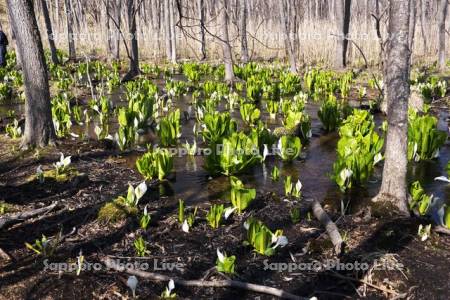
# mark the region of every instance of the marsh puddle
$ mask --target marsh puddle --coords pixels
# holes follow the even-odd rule
[[[284,163],[278,158],[269,155],[263,164],[254,167],[244,174],[238,176],[247,186],[256,188],[258,195],[273,192],[281,197],[284,193],[284,185],[283,181],[286,176],[292,176],[293,183],[300,179],[303,185],[303,196],[307,199],[315,199],[328,205],[334,209],[340,211],[345,208],[346,213],[356,212],[363,208],[377,192],[381,183],[381,168],[377,167],[374,175],[370,182],[363,188],[357,188],[347,194],[341,193],[337,185],[331,180],[329,175],[336,157],[336,144],[338,140],[337,133],[325,134],[321,129],[321,123],[317,116],[318,105],[310,102],[306,107],[306,112],[310,115],[312,124],[312,137],[307,145],[302,149],[302,159],[289,163]],[[155,190],[151,191],[153,197],[165,198],[169,202],[175,203],[179,199],[185,200],[188,205],[205,205],[211,201],[229,200],[229,180],[226,176],[212,177],[204,169],[204,158],[200,156],[191,157],[187,156],[180,157],[176,156],[174,160],[175,175],[173,179],[162,184]],[[409,182],[420,180],[426,191],[445,201],[450,202],[450,185],[434,180],[437,176],[444,175],[444,169],[450,157],[450,150],[448,142],[441,150],[440,157],[433,161],[414,163],[410,164],[408,174]],[[192,130],[196,121],[192,118],[186,120],[182,112],[182,135],[179,141],[180,146],[186,142],[192,143],[195,138]],[[85,138],[96,139],[95,127],[99,121],[94,120],[88,124],[72,126],[72,132]],[[139,136],[137,144],[141,150],[148,144],[157,144],[157,137],[155,133],[151,129]],[[123,90],[119,89],[108,96],[116,108],[127,104]],[[173,100],[173,104],[183,112],[188,110],[191,100],[190,94]],[[268,120],[269,116],[265,111],[264,104],[261,104],[261,119],[268,122],[269,129],[273,129],[281,125],[280,116],[275,120]],[[135,161],[144,152],[134,153],[124,157],[128,167],[135,169]],[[280,169],[280,180],[276,183],[271,178],[271,171],[275,165]],[[445,129],[448,112],[439,112],[441,130]],[[111,119],[109,126],[109,133],[116,133],[118,126],[116,120]],[[242,127],[239,111],[235,110],[232,115],[238,122],[240,130]],[[5,116],[10,107],[0,105],[0,116]],[[164,87],[164,80],[154,80],[161,91]],[[21,104],[12,108],[19,114],[23,108]],[[382,116],[376,114],[375,118],[378,125],[382,123]],[[201,138],[197,138],[197,143],[201,147],[202,143]],[[175,80],[181,80],[182,76],[178,76]],[[222,105],[220,110],[225,110]]]

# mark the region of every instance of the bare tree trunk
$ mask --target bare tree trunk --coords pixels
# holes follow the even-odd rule
[[[439,68],[442,72],[446,67],[445,56],[446,44],[445,46],[446,32],[445,24],[446,22],[446,18],[448,6],[448,1],[446,0],[440,0],[440,2],[438,14],[438,25],[439,29],[438,36],[439,36],[438,61]]]
[[[52,62],[55,64],[59,64],[57,53],[57,51],[54,40],[52,26],[51,20],[49,15],[48,8],[46,2],[46,0],[41,0],[41,5],[44,18],[47,31],[48,40],[50,49]]]
[[[421,32],[423,40],[423,55],[426,55],[427,51],[428,53],[427,40],[427,33],[426,28],[427,24],[426,19],[426,0],[421,0]]]
[[[205,27],[205,5],[204,0],[198,0],[199,13],[200,25],[200,39],[201,43],[200,48],[201,56],[201,60],[205,60],[207,56],[206,55],[206,46]]]
[[[127,0],[126,4],[127,6],[127,16],[129,32],[129,36],[131,37],[130,45],[131,44],[129,56],[129,70],[125,76],[123,77],[122,81],[126,81],[130,80],[136,76],[140,74],[139,63],[139,58],[138,45],[136,23],[136,13],[135,0]]]
[[[335,58],[335,67],[342,68],[346,67],[347,63],[348,36],[350,23],[350,16],[351,0],[336,0],[336,14],[338,33],[337,31],[338,39]]]
[[[296,73],[297,71],[297,63],[296,58],[291,40],[289,36],[290,28],[287,17],[286,12],[286,4],[285,0],[281,0],[279,4],[280,6],[280,12],[281,22],[285,46],[287,51],[290,64],[290,68],[291,72]]]
[[[74,40],[73,27],[73,12],[70,0],[65,0],[66,21],[66,26],[68,42],[69,54],[69,60],[75,60],[76,58],[76,53]]]
[[[239,27],[241,42],[241,60],[243,63],[247,63],[249,59],[248,47],[247,36],[247,17],[248,13],[247,0],[240,0],[240,19],[239,17],[240,25],[240,29]]]
[[[409,46],[409,41],[410,1],[400,0],[390,0],[389,24],[388,31],[390,37],[387,47],[386,77],[388,114],[387,115],[388,127],[386,143],[385,160],[381,187],[378,196],[373,200],[389,203],[394,207],[402,214],[408,214],[406,179],[407,167],[407,134],[408,122],[407,118],[408,102],[410,91],[409,81],[410,73],[410,58],[411,52]]]
[[[222,25],[223,28],[222,37],[223,57],[225,69],[225,81],[229,82],[233,82],[235,78],[233,68],[233,64],[232,51],[231,46],[229,41],[228,24],[228,0],[222,0],[223,8],[221,13]]]
[[[111,2],[113,6],[113,10],[112,17],[114,18],[113,23],[114,23],[111,40],[112,48],[112,55],[113,59],[118,60],[120,59],[120,40],[121,40],[120,36],[121,18],[122,4],[122,0],[111,0]]]
[[[167,60],[171,60],[172,56],[172,44],[171,40],[172,40],[171,34],[172,32],[170,26],[171,26],[170,19],[170,1],[172,0],[164,0],[164,22],[166,47],[166,52]]]
[[[174,0],[170,0],[169,10],[170,20],[171,41],[171,62],[174,64],[178,63],[177,62],[177,50],[176,43],[177,39],[176,32],[175,19]]]
[[[410,0],[410,15],[409,34],[409,38],[408,36],[409,42],[409,47],[411,51],[411,55],[413,52],[414,47],[414,43],[416,24],[416,16],[417,12],[416,5],[416,0]],[[410,63],[412,64],[412,54],[411,56],[411,61]]]
[[[11,38],[14,42],[16,55],[16,66],[18,69],[22,69],[22,61],[20,53],[18,47],[16,37],[16,33],[13,24],[13,18],[11,14],[11,10],[9,8],[8,11],[8,20],[10,24]]]
[[[55,133],[51,115],[50,100],[50,95],[48,82],[47,71],[42,43],[39,32],[31,0],[7,0],[8,8],[11,18],[11,25],[14,29],[16,36],[17,45],[22,61],[24,82],[26,99],[25,108],[25,129],[22,144],[24,148],[36,146],[44,146],[54,141],[55,137]]]

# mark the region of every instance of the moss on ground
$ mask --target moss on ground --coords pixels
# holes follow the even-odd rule
[[[116,223],[125,219],[129,216],[137,215],[138,211],[137,207],[131,207],[125,204],[125,197],[119,196],[118,198],[105,204],[100,210],[97,218],[100,222],[105,223]]]

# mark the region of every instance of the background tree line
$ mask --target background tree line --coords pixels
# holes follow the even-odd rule
[[[279,1],[261,0],[194,0],[103,0],[99,1],[77,0],[35,0],[33,4],[41,33],[45,33],[50,27],[54,39],[43,39],[46,45],[66,50],[72,58],[89,54],[101,54],[113,59],[130,57],[132,50],[129,30],[136,32],[141,58],[158,61],[166,59],[172,62],[182,59],[220,59],[223,53],[221,36],[227,28],[232,54],[231,58],[240,61],[259,58],[271,59],[288,57],[293,69],[306,64],[322,62],[342,67],[348,62],[354,65],[377,64],[381,61],[381,53],[388,37],[387,31],[389,12],[389,0],[283,0]],[[445,63],[445,40],[450,37],[446,20],[448,0],[410,0],[410,30],[413,61],[439,60],[442,67]],[[4,8],[2,14],[3,24],[9,28]],[[221,16],[226,6],[227,27]],[[338,39],[345,34],[349,40]],[[340,49],[336,51],[337,44]]]

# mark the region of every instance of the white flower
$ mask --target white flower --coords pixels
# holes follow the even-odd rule
[[[134,297],[136,297],[135,293],[138,282],[137,278],[135,278],[137,277],[133,275],[129,277],[127,281],[127,286],[132,290],[133,296]]]
[[[281,152],[282,148],[282,143],[280,138],[277,145],[277,149]]]
[[[422,226],[424,225],[420,224],[418,230],[418,235],[420,236],[421,240],[422,241],[426,241],[430,235],[431,228],[431,224],[428,225],[424,227]]]
[[[39,165],[36,170],[37,175],[39,176],[43,174],[42,166],[40,165]]]
[[[287,245],[288,244],[288,240],[286,236],[281,236],[277,237],[275,246],[272,248],[274,249],[278,247],[278,246],[283,247]]]
[[[443,181],[449,183],[450,183],[450,179],[444,176],[440,176],[435,178],[434,179],[434,180],[439,181]]]
[[[381,153],[379,153],[375,155],[374,160],[374,165],[375,165],[380,161],[382,160],[382,156]]]
[[[264,162],[267,156],[268,156],[269,152],[267,144],[264,144],[263,156],[263,160]]]
[[[175,285],[173,280],[171,278],[168,284],[168,289],[169,293],[173,290],[175,289]]]
[[[229,219],[227,218],[238,208],[234,207],[229,207],[225,209],[224,215],[225,219]]]
[[[184,220],[183,224],[182,225],[182,230],[187,233],[189,232],[189,223],[188,225],[187,220]]]
[[[217,250],[217,255],[220,262],[223,263],[225,259],[224,254],[223,256],[223,252],[222,254],[218,248]]]
[[[302,187],[302,182],[301,184],[300,180],[298,180],[295,186],[297,192],[299,192],[300,191]]]
[[[344,169],[340,172],[340,176],[343,180],[344,181],[345,181],[352,176],[353,173],[352,170],[346,168]]]
[[[134,190],[136,198],[136,201],[140,200],[144,194],[145,194],[147,190],[147,186],[144,180],[143,182],[138,185]]]
[[[66,157],[65,158],[63,153],[60,153],[60,161],[56,162],[55,165],[58,168],[64,167],[64,168],[71,164],[71,156]]]
[[[246,220],[243,225],[246,230],[248,230],[250,225]]]
[[[100,138],[101,132],[102,134],[102,129],[98,126],[96,124],[94,131],[98,138],[99,136]]]

